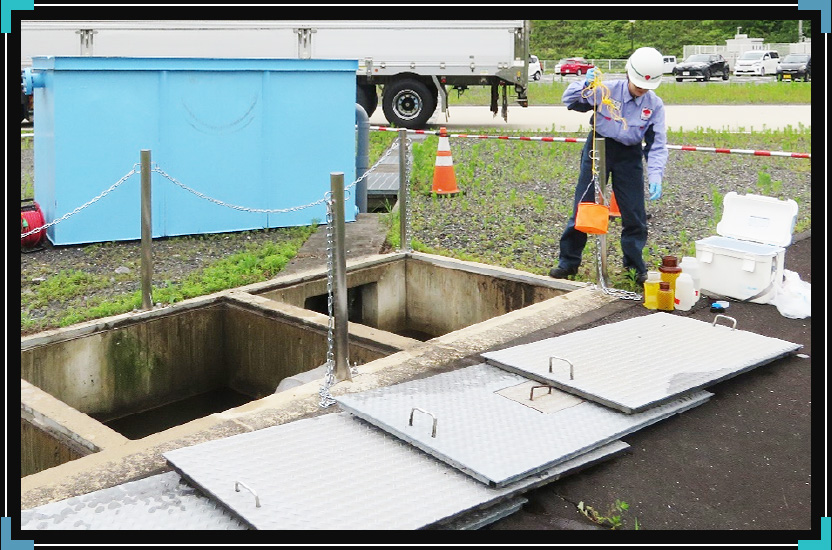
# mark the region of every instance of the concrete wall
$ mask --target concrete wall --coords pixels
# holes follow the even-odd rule
[[[237,298],[203,307],[181,310],[110,329],[97,330],[79,337],[55,338],[21,351],[21,378],[81,412],[106,421],[181,400],[225,386],[256,399],[273,393],[282,379],[316,368],[326,362],[328,316],[241,293]],[[348,351],[350,362],[363,364],[396,352],[411,343],[393,335],[370,335],[365,328],[353,327]]]
[[[363,305],[362,320],[364,325],[395,333],[400,332],[407,327],[405,274],[406,264],[409,260],[401,259],[362,269],[351,270],[347,274],[347,287],[352,288],[361,287],[361,301]],[[259,295],[273,300],[303,308],[308,298],[327,294],[327,280],[324,275],[319,278],[260,293]]]
[[[55,396],[79,411],[106,419],[114,418],[199,394],[223,385],[225,368],[222,362],[223,305],[216,305],[198,309],[191,309],[124,326],[111,330],[102,330],[83,337],[57,341],[21,351],[21,378]]]
[[[512,277],[507,271],[499,272],[465,262],[452,262],[412,256],[408,258],[347,272],[347,287],[360,290],[362,307],[362,324],[397,334],[412,332],[427,334],[433,337],[442,335],[568,292],[545,280],[527,275]],[[269,290],[258,295],[303,308],[308,298],[326,294],[326,278],[322,277],[281,288]]]
[[[412,330],[438,336],[466,327],[562,294],[563,290],[532,284],[531,280],[527,282],[497,277],[487,272],[468,271],[409,260],[407,266],[407,307],[407,326]]]
[[[298,317],[290,318],[281,313],[267,308],[245,309],[243,305],[229,304],[224,315],[223,353],[228,373],[227,386],[237,391],[258,398],[273,393],[282,379],[317,368],[326,362],[328,317],[319,314],[310,316],[314,319],[303,323],[298,321]],[[348,350],[350,362],[366,363],[393,353],[399,350],[357,341],[351,337]]]
[[[30,422],[24,421],[21,417],[21,436],[20,440],[21,450],[21,478],[26,476],[90,454],[89,450],[68,444],[67,440],[62,440],[40,429]]]
[[[71,407],[49,394],[21,379],[21,477],[26,476],[105,449],[118,446],[127,441],[125,437]]]

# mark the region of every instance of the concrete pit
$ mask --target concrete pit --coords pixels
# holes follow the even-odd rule
[[[141,440],[219,413],[258,407],[258,401],[314,381],[319,387],[325,374],[328,324],[326,270],[321,270],[247,286],[150,311],[117,316],[23,338],[21,345],[21,465],[23,477],[135,440]],[[377,256],[347,266],[349,314],[349,364],[362,365],[433,342],[440,346],[447,335],[580,289],[584,285],[430,255],[412,253]]]

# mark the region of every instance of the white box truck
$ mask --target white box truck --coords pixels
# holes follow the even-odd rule
[[[378,105],[380,89],[383,113],[390,124],[411,129],[422,128],[438,106],[447,115],[447,89],[455,89],[460,93],[472,86],[489,86],[491,93],[490,109],[496,116],[502,99],[502,117],[507,120],[508,88],[511,84],[518,105],[528,107],[529,20],[260,20],[256,21],[212,20],[94,20],[88,21],[22,20],[20,32],[22,69],[31,65],[31,56],[48,55],[56,56],[195,57],[247,58],[357,59],[360,65],[356,75],[356,100],[370,116]]]

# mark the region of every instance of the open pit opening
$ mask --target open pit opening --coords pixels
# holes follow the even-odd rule
[[[326,271],[273,281],[143,313],[120,316],[21,340],[21,379],[88,418],[89,422],[129,439],[141,438],[211,414],[227,410],[314,378],[326,362],[328,346],[327,277]],[[349,327],[348,359],[351,365],[367,363],[449,333],[575,290],[581,286],[520,272],[410,252],[371,260],[351,266],[347,272]],[[70,442],[76,439],[71,433],[63,437],[67,448],[56,450],[54,438],[28,437],[21,441],[23,472],[32,473],[81,456]],[[31,422],[22,414],[22,423]]]
[[[318,368],[327,361],[327,318],[298,320],[278,309],[262,308],[250,302],[223,297],[206,300],[205,305],[160,310],[145,318],[127,318],[114,323],[101,322],[100,327],[81,335],[69,332],[22,345],[21,378],[74,410],[130,439],[137,439],[218,412],[230,409],[274,393],[282,380]],[[31,473],[83,456],[71,447],[72,435],[60,439],[30,436],[40,429],[29,416],[21,416],[27,447],[21,454],[22,472]],[[351,361],[365,363],[399,351],[395,346],[350,338],[349,353]]]
[[[482,265],[418,254],[409,254],[393,259],[353,269],[347,272],[347,297],[349,321],[421,341],[426,341],[568,292],[573,289],[561,282],[523,275]],[[328,312],[327,278],[323,275],[299,283],[283,285],[258,293],[260,296],[324,314]]]

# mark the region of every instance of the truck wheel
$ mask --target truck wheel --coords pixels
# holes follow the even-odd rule
[[[378,105],[378,97],[375,85],[358,85],[356,89],[356,102],[363,107],[369,117],[372,116]]]
[[[437,103],[436,91],[416,79],[404,79],[386,85],[382,97],[383,112],[389,123],[401,127],[412,129],[421,129],[436,109]]]
[[[725,69],[722,74],[722,79],[725,81],[729,80],[729,70],[727,69]]]

